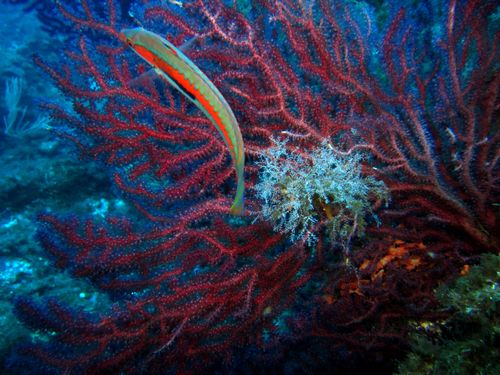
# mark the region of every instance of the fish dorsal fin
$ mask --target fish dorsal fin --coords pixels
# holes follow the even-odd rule
[[[177,54],[178,51],[182,51],[180,52],[185,53],[190,49],[191,49],[198,39],[198,35],[194,35],[194,36],[190,38],[186,41],[180,46],[177,47],[172,44],[167,38],[162,38],[163,46],[171,51],[175,52]]]
[[[179,47],[177,48],[180,50],[184,53],[194,46],[193,45],[197,42],[198,38],[198,35],[194,35],[186,41]]]

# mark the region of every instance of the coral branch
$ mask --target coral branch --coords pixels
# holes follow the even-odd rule
[[[387,6],[388,25],[382,26],[373,9],[358,2],[255,0],[253,11],[240,11],[240,2],[195,0],[180,7],[173,2],[141,1],[131,12],[145,28],[165,36],[178,46],[191,39],[186,54],[205,72],[227,99],[240,124],[247,154],[248,216],[235,219],[226,215],[236,183],[227,148],[205,117],[161,81],[154,78],[139,59],[123,47],[117,35],[122,21],[114,1],[101,2],[82,1],[56,5],[61,17],[81,31],[81,38],[56,67],[38,57],[34,60],[74,103],[71,112],[50,103],[53,118],[61,123],[61,132],[77,145],[82,154],[97,160],[107,169],[118,191],[137,208],[136,218],[108,218],[103,222],[47,214],[41,215],[40,241],[59,268],[70,270],[73,276],[86,278],[114,299],[111,311],[87,316],[53,301],[38,304],[23,298],[16,303],[18,315],[32,327],[52,334],[50,344],[25,347],[22,365],[44,363],[49,370],[70,373],[165,373],[165,365],[174,373],[199,373],[223,359],[223,366],[230,366],[231,357],[247,350],[252,353],[293,340],[306,339],[310,333],[326,342],[321,349],[330,353],[340,347],[350,353],[369,348],[370,358],[392,354],[403,347],[408,319],[431,319],[440,315],[432,312],[434,287],[480,252],[498,250],[499,133],[494,124],[498,111],[498,33],[492,25],[495,1],[443,1],[445,7],[435,11],[424,1],[413,7]],[[318,238],[313,247],[300,242],[291,244],[268,224],[249,217],[261,209],[253,188],[258,178],[257,156],[273,145],[271,140],[287,136],[289,149],[306,161],[325,138],[341,156],[365,153],[363,175],[383,180],[391,195],[390,207],[373,204],[382,225],[367,221],[366,239],[348,238],[353,250],[348,264],[339,264],[339,246],[325,234],[325,218],[317,217]]]

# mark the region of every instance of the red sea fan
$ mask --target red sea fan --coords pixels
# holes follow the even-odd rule
[[[78,145],[83,154],[99,159],[110,172],[118,190],[138,208],[137,219],[109,218],[103,223],[42,214],[40,239],[57,266],[88,279],[115,299],[112,313],[85,317],[53,301],[41,306],[26,299],[18,300],[16,311],[30,326],[51,332],[53,339],[48,345],[24,348],[24,365],[44,363],[48,370],[70,373],[140,373],[195,372],[244,348],[251,350],[280,343],[282,330],[297,338],[315,335],[324,338],[323,353],[338,350],[363,350],[387,356],[403,344],[408,319],[432,318],[433,290],[437,283],[480,252],[497,249],[498,137],[493,123],[498,107],[498,34],[492,27],[493,1],[443,2],[436,14],[426,1],[414,8],[388,8],[388,25],[381,27],[370,7],[331,1],[255,1],[253,11],[244,10],[238,2],[196,0],[180,6],[147,1],[130,12],[146,28],[165,36],[177,46],[191,40],[188,55],[213,80],[237,115],[245,142],[249,216],[235,219],[227,215],[236,183],[226,147],[210,123],[167,86],[149,78],[136,81],[148,68],[118,40],[120,24],[114,1],[92,3],[84,0],[69,6],[58,4],[58,12],[82,34],[76,47],[68,50],[57,64],[36,60],[73,102],[71,112],[50,104],[53,116],[65,125],[60,132]],[[290,147],[298,146],[303,156],[327,138],[341,155],[361,151],[366,155],[365,173],[384,180],[391,193],[391,206],[379,209],[382,226],[369,226],[367,238],[353,242],[351,265],[339,265],[334,246],[320,232],[314,248],[293,244],[266,223],[252,223],[251,214],[260,209],[251,189],[257,178],[256,156],[271,145],[272,137],[288,137]],[[290,313],[299,302],[301,313]]]

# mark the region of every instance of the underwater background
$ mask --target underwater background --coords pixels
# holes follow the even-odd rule
[[[499,88],[500,7],[496,1],[425,0],[421,1],[345,0],[121,0],[30,1],[0,0],[0,290],[0,374],[389,374],[499,374],[500,183]],[[237,178],[231,150],[240,146],[214,127],[213,119],[225,111],[193,83],[204,73],[217,88],[237,120],[245,152],[245,207],[241,216],[229,213],[236,193]],[[195,79],[180,68],[166,75],[137,54],[142,50],[129,45],[120,30],[140,27],[170,41],[195,67]],[[165,68],[166,55],[156,65]]]

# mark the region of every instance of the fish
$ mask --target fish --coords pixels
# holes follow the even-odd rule
[[[157,74],[183,94],[186,98],[197,106],[212,123],[221,135],[229,151],[236,170],[237,182],[236,194],[229,212],[234,215],[242,215],[244,208],[244,167],[245,161],[243,140],[240,128],[235,116],[229,105],[220,92],[210,80],[183,52],[166,39],[155,33],[140,27],[120,30],[120,39],[149,64],[153,67]]]

